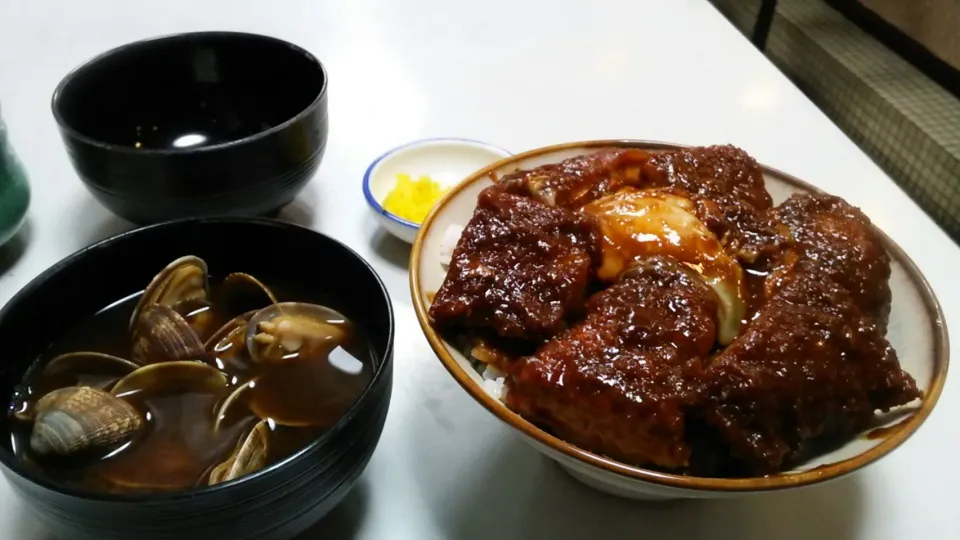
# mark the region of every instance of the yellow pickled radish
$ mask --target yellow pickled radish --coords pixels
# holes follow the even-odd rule
[[[409,174],[397,174],[397,181],[395,186],[383,201],[384,209],[397,216],[418,224],[422,222],[433,207],[450,188],[443,188],[427,175],[421,175],[418,180],[414,181]]]

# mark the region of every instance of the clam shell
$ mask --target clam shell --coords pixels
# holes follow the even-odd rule
[[[247,322],[254,312],[249,312],[234,319],[226,324],[219,330],[205,343],[206,354],[205,361],[224,372],[232,380],[232,384],[236,384],[238,380],[249,380],[249,369],[253,366],[247,350],[245,337]]]
[[[258,310],[253,310],[242,314],[227,322],[219,329],[210,336],[204,344],[205,351],[212,352],[219,349],[224,339],[229,337],[237,328],[245,328],[251,318]]]
[[[137,363],[115,356],[97,352],[80,351],[63,354],[54,358],[47,363],[43,370],[43,375],[58,375],[80,373],[99,373],[124,376],[140,367]]]
[[[208,300],[201,298],[190,298],[178,302],[170,307],[184,318],[197,335],[202,340],[212,335],[215,330],[214,325],[216,321],[216,317],[213,308],[213,304]]]
[[[155,304],[146,307],[139,318],[135,330],[132,355],[135,361],[142,365],[160,362],[203,358],[205,351],[203,344],[189,323],[178,313],[171,308],[160,304]]]
[[[183,470],[193,468],[189,454],[174,450],[161,453],[151,452],[151,457],[160,463],[154,463],[154,470],[149,473],[139,474],[135,473],[131,474],[124,470],[107,469],[104,479],[111,485],[123,491],[147,493],[183,491],[187,486],[182,482]],[[157,470],[161,471],[168,474],[158,474]]]
[[[130,330],[133,330],[142,311],[149,305],[157,304],[172,306],[179,302],[193,298],[207,299],[209,295],[207,291],[207,265],[203,260],[195,256],[189,255],[177,259],[169,264],[155,276],[147,286],[132,314],[129,325]]]
[[[227,275],[223,281],[223,287],[222,294],[227,296],[240,295],[251,295],[255,297],[259,296],[262,301],[262,305],[277,304],[278,300],[272,291],[268,287],[255,277],[249,274],[241,272],[236,272]]]
[[[246,335],[247,347],[252,358],[256,362],[285,360],[307,352],[311,355],[323,355],[345,341],[349,335],[346,317],[337,311],[321,305],[293,302],[274,304],[259,311],[252,318],[247,326]]]
[[[119,357],[96,352],[73,352],[58,356],[49,361],[43,368],[38,379],[42,388],[48,387],[42,382],[51,378],[68,377],[73,377],[75,382],[68,384],[87,386],[101,390],[108,391],[116,381],[139,368],[137,364]],[[17,419],[25,421],[33,421],[37,409],[47,396],[43,396],[35,405],[27,403],[25,407],[19,409],[13,414]],[[88,379],[96,379],[96,382],[81,379],[81,377]],[[59,386],[64,386],[61,378]]]
[[[65,456],[87,449],[119,443],[140,429],[144,423],[139,413],[128,403],[104,391],[88,387],[68,387],[49,393],[39,400],[36,407],[36,416],[30,441],[31,450],[38,455],[54,455]]]
[[[191,361],[174,361],[143,366],[116,383],[111,392],[114,396],[123,397],[131,396],[143,391],[183,392],[192,391],[219,391],[227,386],[227,380],[224,374],[215,368],[201,362]]]
[[[255,381],[251,381],[235,388],[228,397],[223,400],[217,410],[214,425],[214,433],[218,432],[222,426],[228,426],[242,419],[246,415],[254,415],[251,410],[249,401],[251,384],[255,384]]]
[[[266,422],[261,420],[241,442],[233,454],[225,461],[211,471],[208,484],[212,485],[230,481],[262,469],[266,464],[269,445],[268,441],[270,430]]]

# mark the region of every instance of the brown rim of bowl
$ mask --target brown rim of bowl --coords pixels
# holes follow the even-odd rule
[[[410,288],[418,321],[432,348],[449,372],[472,397],[498,418],[527,436],[557,452],[608,472],[634,479],[674,488],[721,492],[768,491],[815,484],[846,475],[878,460],[899,446],[914,433],[930,414],[940,395],[945,381],[949,359],[949,343],[942,310],[929,284],[910,257],[884,233],[876,228],[887,250],[906,270],[911,279],[920,290],[926,310],[932,321],[931,331],[935,334],[934,345],[935,368],[919,409],[906,420],[901,422],[897,430],[878,445],[857,456],[802,472],[749,478],[728,478],[694,477],[665,473],[628,465],[582,449],[549,434],[535,426],[484,391],[455,361],[430,323],[419,282],[419,263],[423,239],[430,229],[435,217],[458,192],[504,165],[551,152],[582,148],[629,147],[656,151],[685,149],[691,146],[644,140],[594,140],[553,145],[517,154],[494,163],[474,173],[454,187],[440,200],[423,222],[412,249],[410,261]],[[820,189],[781,171],[761,164],[764,173],[807,191],[823,193]]]

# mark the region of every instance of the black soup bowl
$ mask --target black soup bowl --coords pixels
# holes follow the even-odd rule
[[[140,224],[187,217],[215,215],[271,215],[291,201],[318,169],[326,146],[328,131],[327,100],[327,74],[322,64],[306,50],[276,38],[236,32],[198,32],[155,38],[124,45],[97,56],[68,74],[57,87],[52,100],[53,113],[74,168],[90,192],[113,213]]]
[[[287,539],[308,528],[343,499],[361,474],[377,445],[386,418],[392,388],[394,323],[390,299],[383,283],[367,262],[339,241],[302,227],[269,219],[224,217],[188,219],[154,225],[123,233],[79,251],[54,265],[23,288],[0,312],[0,389],[7,400],[41,353],[76,324],[118,300],[140,292],[153,275],[175,258],[191,253],[205,260],[214,277],[233,272],[246,272],[304,302],[323,304],[344,313],[366,336],[373,350],[372,378],[359,397],[338,422],[286,459],[231,482],[177,492],[121,494],[95,493],[61,484],[25,464],[13,452],[12,437],[4,436],[0,444],[0,469],[25,507],[37,514],[57,537],[85,540],[134,540]],[[13,424],[12,411],[3,416],[0,430],[9,435]]]

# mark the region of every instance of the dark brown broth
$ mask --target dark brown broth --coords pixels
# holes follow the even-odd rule
[[[246,407],[241,407],[222,421],[220,430],[216,434],[213,428],[218,407],[236,388],[255,380],[263,383],[249,392],[244,402],[262,412],[278,411],[309,426],[287,427],[267,418],[270,431],[267,465],[275,463],[303,448],[343,416],[369,383],[373,369],[372,349],[360,329],[350,325],[349,339],[326,359],[309,359],[295,365],[280,363],[253,364],[243,346],[218,352],[203,360],[220,367],[227,376],[228,386],[218,390],[177,392],[145,391],[124,397],[145,417],[145,427],[131,440],[110,448],[102,448],[69,458],[47,458],[33,455],[30,448],[31,422],[13,419],[10,424],[14,451],[25,463],[54,480],[84,490],[113,493],[180,490],[206,484],[209,471],[226,459],[259,419]],[[43,365],[60,354],[77,351],[95,351],[129,359],[131,343],[127,325],[139,294],[116,303],[72,327],[60,340],[50,346],[27,375],[12,400],[10,415],[31,405],[51,390],[73,385],[112,386],[120,377],[95,372],[78,377],[41,376]],[[208,335],[245,310],[266,306],[266,299],[258,307],[245,298],[243,302],[218,302],[217,289],[213,289],[214,306],[202,315],[211,318]],[[337,369],[345,360],[353,373]],[[280,295],[280,301],[297,299]]]

